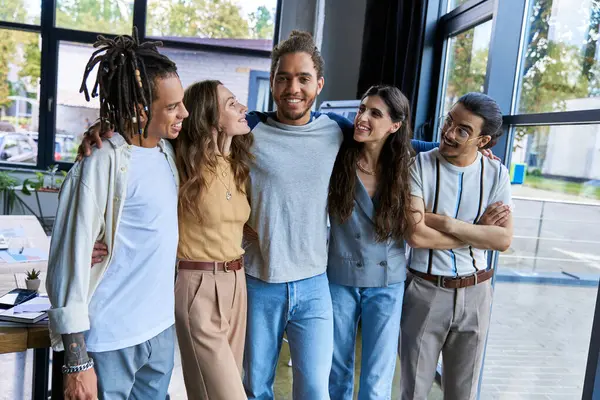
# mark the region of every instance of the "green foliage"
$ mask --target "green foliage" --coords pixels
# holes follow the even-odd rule
[[[12,209],[14,205],[15,199],[16,201],[15,187],[18,183],[17,179],[10,175],[8,171],[0,171],[0,193],[5,193],[7,194],[6,198],[8,202],[8,206],[9,214]]]
[[[15,32],[4,29],[0,29],[0,107],[9,105],[12,101],[7,98],[11,95],[8,78],[9,68],[10,64],[13,62],[16,48],[16,43],[13,36]]]
[[[544,45],[546,54],[538,59],[526,72],[521,82],[520,111],[526,113],[540,113],[566,110],[566,100],[589,97],[589,84],[588,77],[582,74],[583,55],[578,47],[559,42],[549,41]]]
[[[32,122],[30,117],[19,117],[19,118],[11,116],[6,116],[2,118],[2,120],[10,123],[11,124],[15,127],[24,125],[25,126],[29,126]]]
[[[131,34],[133,27],[133,1],[123,0],[57,0],[56,19],[56,25],[64,28],[116,34]]]
[[[28,271],[26,271],[26,276],[27,280],[34,280],[39,279],[41,272],[40,270],[36,270],[34,267],[32,270]]]
[[[272,39],[274,32],[274,26],[272,20],[272,16],[269,10],[264,6],[259,6],[255,12],[250,14],[249,17],[251,25],[252,37],[258,39]]]
[[[542,177],[538,175],[531,175],[528,173],[524,184],[525,186],[548,191],[564,193],[574,195],[588,197],[600,200],[600,187],[587,186],[581,183],[576,182],[572,182],[556,179],[550,179]]]
[[[18,22],[22,23],[26,22],[27,18],[27,11],[24,5],[22,0],[0,0],[0,20],[12,22]]]
[[[35,179],[30,179],[28,178],[23,181],[22,188],[22,193],[29,196],[31,192],[30,188],[36,191],[44,187],[44,182],[45,174],[41,172],[35,172]]]
[[[482,92],[484,87],[488,56],[488,49],[480,49],[474,51],[473,46],[474,41],[475,29],[471,29],[458,35],[454,38],[448,67],[449,73],[447,83],[444,108],[444,114],[449,111],[451,106],[457,101],[459,97],[468,92]]]
[[[30,87],[34,87],[39,85],[40,74],[41,70],[41,53],[39,41],[39,37],[35,35],[24,38],[23,45],[24,55],[18,75],[20,79],[27,81]]]
[[[183,0],[161,1],[155,0],[148,3],[148,25],[153,35],[163,36],[197,37],[216,38],[250,38],[250,31],[248,21],[242,16],[240,7],[231,0]]]

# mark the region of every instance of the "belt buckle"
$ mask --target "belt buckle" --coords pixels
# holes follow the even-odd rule
[[[224,273],[225,272],[230,272],[230,269],[229,271],[228,267],[231,262],[229,261],[225,261],[223,264]]]
[[[443,288],[445,288],[445,280],[444,282],[445,277],[440,275],[438,275],[437,278],[437,286]]]
[[[473,287],[474,286],[478,284],[478,279],[477,272],[472,273],[474,274],[469,275],[461,276],[457,278],[461,281],[464,281],[473,277],[474,281]],[[461,286],[462,288],[462,285],[458,285]],[[465,287],[467,287],[466,285]]]

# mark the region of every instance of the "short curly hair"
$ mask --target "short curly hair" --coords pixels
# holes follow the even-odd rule
[[[318,48],[317,47],[311,34],[305,31],[293,30],[287,39],[275,46],[272,52],[270,75],[273,78],[280,59],[283,55],[293,53],[304,52],[310,55],[313,61],[317,74],[317,78],[322,78],[324,75],[324,61]]]

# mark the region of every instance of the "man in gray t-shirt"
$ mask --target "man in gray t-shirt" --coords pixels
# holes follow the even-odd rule
[[[325,114],[311,112],[311,108],[323,85],[323,61],[310,35],[304,32],[293,32],[290,37],[275,48],[272,54],[271,85],[278,112],[271,113],[249,113],[247,119],[255,139],[252,151],[256,158],[251,166],[249,192],[252,211],[247,225],[256,233],[245,237],[245,265],[247,276],[248,304],[247,331],[244,360],[244,385],[249,399],[273,399],[273,380],[284,332],[288,338],[293,365],[293,398],[317,400],[329,399],[328,384],[333,352],[333,319],[331,297],[326,273],[327,261],[327,197],[331,172],[344,135],[353,135],[353,124],[346,119],[331,113]],[[413,141],[413,147],[423,150],[434,148],[433,144]]]
[[[470,93],[460,98],[441,124],[442,135],[439,149],[419,154],[411,168],[411,187],[413,214],[410,236],[407,241],[411,248],[408,283],[405,293],[401,325],[402,330],[400,351],[402,400],[425,400],[432,385],[441,351],[444,364],[443,384],[445,397],[455,399],[474,400],[477,394],[479,377],[491,310],[493,270],[487,264],[486,250],[504,251],[510,246],[513,230],[512,217],[507,207],[510,203],[510,183],[508,171],[500,162],[483,157],[478,150],[492,146],[501,134],[502,113],[494,100],[481,93]],[[481,219],[486,209],[501,203],[493,225],[483,225]]]

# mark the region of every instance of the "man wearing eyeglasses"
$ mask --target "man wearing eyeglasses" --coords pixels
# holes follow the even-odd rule
[[[496,102],[485,94],[469,93],[459,99],[441,124],[441,139],[439,149],[418,154],[411,168],[412,222],[407,241],[411,248],[407,286],[404,299],[400,347],[402,400],[425,400],[432,386],[440,353],[444,359],[442,376],[445,400],[464,400],[476,398],[484,348],[489,324],[492,298],[491,278],[494,272],[487,263],[486,250],[505,251],[510,246],[513,232],[513,222],[509,207],[511,200],[509,172],[500,162],[482,156],[480,150],[492,147],[502,134],[502,113]],[[483,225],[481,219],[487,207],[493,208],[491,225]]]

